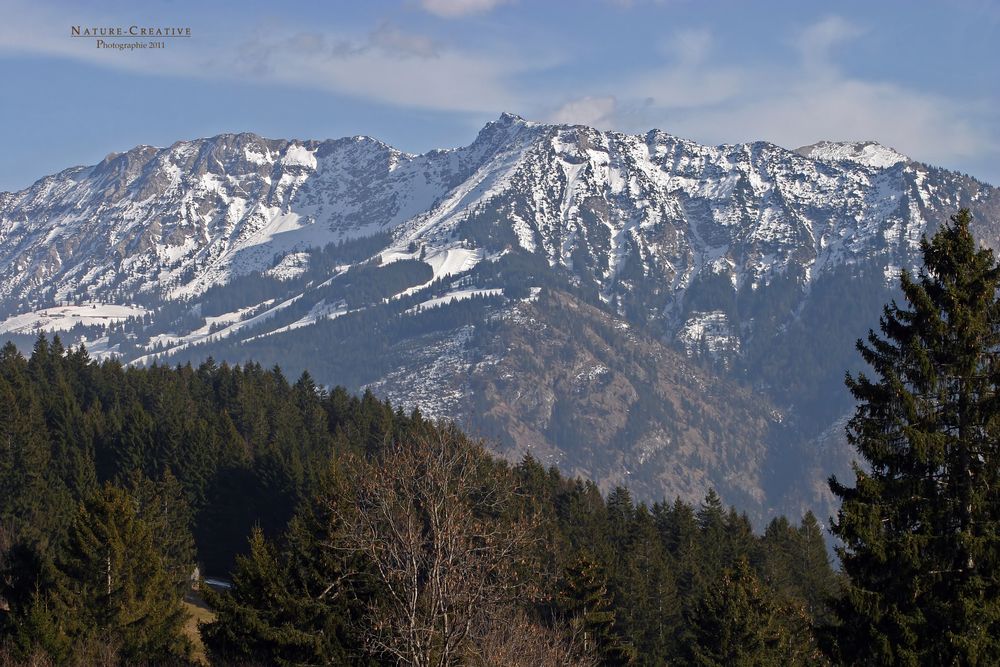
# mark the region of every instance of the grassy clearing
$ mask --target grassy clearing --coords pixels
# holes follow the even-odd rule
[[[194,648],[192,657],[200,664],[209,665],[208,660],[198,627],[200,623],[215,620],[215,614],[208,607],[197,591],[192,591],[187,594],[183,603],[189,617],[184,628],[184,632],[191,642]]]

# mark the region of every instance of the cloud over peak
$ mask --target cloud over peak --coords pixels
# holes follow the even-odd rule
[[[507,4],[511,0],[421,0],[421,7],[428,12],[444,18],[456,18],[472,14],[486,13],[503,4]]]

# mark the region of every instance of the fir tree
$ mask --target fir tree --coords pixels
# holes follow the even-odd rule
[[[206,591],[207,600],[216,612],[216,620],[200,629],[206,644],[218,664],[245,664],[257,661],[278,665],[366,664],[361,641],[353,624],[361,614],[366,594],[347,579],[346,565],[335,551],[329,548],[329,518],[307,507],[293,518],[280,546],[267,540],[259,528],[252,530],[248,554],[237,557],[232,590],[220,592]]]
[[[178,480],[167,468],[161,479],[156,482],[136,473],[130,480],[131,492],[136,503],[139,516],[149,525],[156,545],[163,558],[163,563],[168,575],[181,594],[190,588],[196,560],[195,544],[191,532],[192,512]]]
[[[1000,307],[997,300],[1000,272],[989,249],[978,250],[969,229],[970,213],[963,209],[930,240],[922,240],[923,268],[915,278],[905,271],[900,280],[905,305],[889,304],[880,320],[881,336],[870,331],[867,344],[858,341],[859,352],[875,373],[874,379],[860,373],[846,381],[858,404],[847,435],[865,463],[855,466],[856,484],[851,488],[831,479],[831,487],[843,503],[833,529],[844,545],[838,550],[850,584],[835,608],[841,624],[830,651],[842,661],[906,664],[1000,664],[1000,437]]]
[[[624,643],[616,627],[615,612],[607,587],[607,580],[598,563],[585,552],[566,568],[560,599],[561,611],[581,636],[581,646],[584,653],[597,656],[603,665],[627,665],[634,661],[634,649]]]
[[[774,592],[766,590],[751,569],[745,558],[739,558],[733,568],[724,570],[720,579],[706,591],[690,611],[688,621],[691,634],[689,649],[689,660],[691,664],[708,667],[743,667],[788,664],[786,647],[777,606],[773,600]]]
[[[188,654],[189,646],[181,631],[185,616],[181,603],[181,596],[164,566],[162,554],[158,552],[150,526],[138,516],[134,499],[122,489],[106,486],[82,504],[70,531],[67,547],[57,562],[57,579],[50,601],[41,604],[62,635],[75,645],[98,639],[118,645],[124,662],[165,661]]]

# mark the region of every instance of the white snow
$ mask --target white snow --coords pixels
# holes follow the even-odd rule
[[[153,350],[158,343],[166,348],[138,358],[133,362],[139,364],[146,363],[159,354],[168,355],[197,344],[230,337],[242,330],[263,323],[300,299],[302,295],[298,295],[269,308],[254,316],[243,319],[246,314],[263,306],[269,306],[273,301],[268,301],[258,305],[245,308],[218,316],[206,317],[204,325],[195,330],[183,335],[173,334],[163,334],[152,337],[146,349]]]
[[[0,323],[0,333],[32,333],[40,331],[66,331],[77,325],[105,327],[132,317],[141,317],[149,312],[144,308],[132,305],[106,304],[85,302],[78,305],[57,306],[12,316]]]
[[[247,146],[244,151],[244,156],[247,161],[253,164],[267,164],[271,159],[270,153],[263,153],[256,150],[253,147]]]
[[[860,142],[832,142],[824,141],[798,150],[811,159],[830,161],[848,161],[879,169],[889,167],[901,162],[909,161],[907,157],[890,148],[872,141]]]
[[[301,252],[287,254],[274,266],[265,273],[281,280],[287,280],[299,276],[307,271],[309,264],[309,253]]]
[[[513,230],[517,237],[519,246],[530,252],[536,251],[536,245],[532,228],[525,220],[516,214],[511,214],[510,218]]]
[[[345,303],[341,301],[331,305],[327,304],[323,299],[320,302],[313,306],[307,314],[298,320],[288,325],[277,328],[272,331],[249,338],[248,341],[263,337],[285,332],[311,325],[322,319],[333,319],[347,313],[348,309]]]
[[[429,343],[416,352],[417,356],[410,360],[410,364],[390,372],[381,380],[366,387],[407,410],[418,407],[425,417],[435,419],[455,416],[455,409],[468,394],[467,383],[472,366],[470,362],[467,346],[475,328],[471,326],[464,326],[442,339]]]
[[[439,278],[469,271],[485,258],[485,252],[481,249],[472,249],[455,246],[438,250],[432,250],[426,253],[423,261],[432,267],[433,274],[430,280],[422,284],[411,287],[392,297],[397,298],[412,294],[429,285]],[[404,259],[419,257],[419,251],[415,253],[409,253],[398,249],[382,253],[383,265]]]
[[[704,350],[714,357],[722,354],[738,352],[740,348],[740,341],[738,336],[733,333],[726,314],[722,311],[710,311],[706,312],[692,312],[677,335],[688,356],[692,356]]]
[[[297,144],[293,144],[288,147],[281,163],[286,166],[303,166],[311,169],[315,169],[317,165],[317,161],[313,152],[302,146]]]
[[[468,271],[475,267],[484,257],[484,251],[480,249],[473,249],[454,247],[437,252],[429,252],[423,261],[431,265],[435,279]]]
[[[197,295],[210,286],[256,270],[284,279],[303,274],[311,248],[379,232],[390,232],[394,241],[380,252],[384,263],[422,257],[432,269],[431,281],[401,292],[410,295],[444,276],[461,274],[492,258],[462,242],[462,225],[484,219],[501,227],[514,253],[519,246],[568,267],[581,254],[601,296],[607,303],[640,280],[655,282],[674,295],[658,314],[672,326],[681,324],[687,338],[711,345],[733,335],[709,313],[684,323],[675,321],[689,283],[707,272],[725,274],[735,286],[759,286],[796,264],[811,281],[833,265],[874,259],[886,268],[887,281],[910,263],[929,222],[955,207],[956,187],[913,164],[890,169],[908,158],[876,142],[823,142],[792,152],[767,143],[704,146],[659,132],[633,136],[578,127],[536,125],[509,119],[469,147],[410,156],[364,136],[324,143],[322,154],[298,141],[250,142],[232,151],[205,151],[206,140],[182,142],[168,149],[140,149],[153,158],[148,167],[127,176],[123,197],[111,197],[92,167],[66,171],[20,192],[0,195],[0,245],[12,250],[0,266],[0,296],[7,304],[25,301],[47,286],[60,302],[84,298],[97,302],[97,311],[0,312],[7,330],[71,328],[75,323],[109,323],[138,312],[102,310],[102,302],[130,301],[119,294],[162,294],[170,299]],[[242,332],[250,313],[236,312],[214,318],[198,329],[138,342],[176,346]],[[285,330],[338,314],[337,304],[325,304],[305,291],[300,297],[315,307]],[[265,319],[282,307],[270,304],[255,312]],[[446,288],[466,293],[483,291],[467,283]],[[315,281],[321,285],[348,267],[342,266]]]
[[[423,302],[407,310],[406,313],[413,313],[419,310],[423,310],[464,300],[476,296],[495,296],[503,294],[503,290],[498,288],[484,289],[477,289],[473,288],[455,290],[439,297],[433,298]]]
[[[575,378],[577,384],[579,385],[592,383],[611,372],[604,364],[596,364],[585,368],[578,373]]]

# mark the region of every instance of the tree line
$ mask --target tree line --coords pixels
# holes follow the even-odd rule
[[[709,596],[729,589],[728,576],[768,608],[761,641],[774,651],[790,651],[824,607],[823,596],[837,587],[818,521],[808,514],[799,525],[776,519],[762,535],[755,535],[748,520],[711,493],[702,505],[635,503],[623,487],[603,497],[596,486],[527,457],[515,467],[496,459],[451,425],[425,421],[417,411],[407,415],[368,394],[358,397],[317,387],[306,373],[292,384],[276,369],[205,362],[199,366],[134,368],[90,360],[83,348],[64,350],[58,339],[39,338],[29,359],[8,344],[0,352],[0,426],[2,438],[0,517],[0,624],[6,655],[25,661],[42,656],[56,664],[186,663],[191,649],[180,604],[191,585],[194,571],[233,579],[230,591],[204,591],[218,618],[201,632],[216,664],[458,664],[493,664],[504,655],[538,664],[650,664],[689,659],[700,625],[709,621]],[[422,637],[404,637],[413,617],[423,620]],[[398,586],[415,580],[434,587],[401,593]],[[389,567],[421,554],[410,570]],[[392,606],[397,599],[415,600],[412,610]]]

